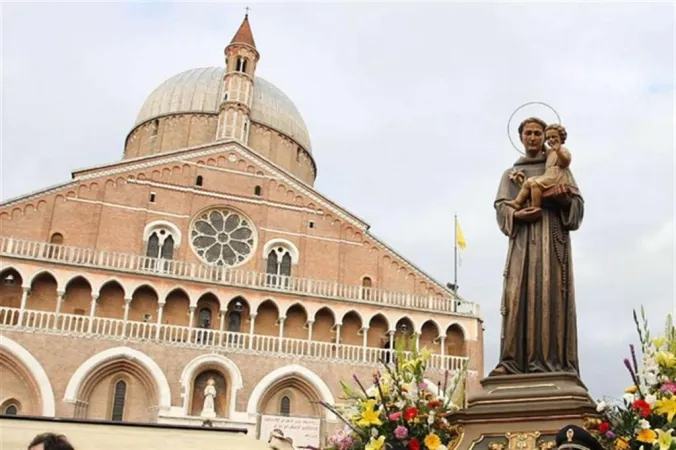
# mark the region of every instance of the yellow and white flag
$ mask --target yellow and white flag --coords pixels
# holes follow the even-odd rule
[[[458,265],[462,265],[462,253],[466,248],[467,244],[465,239],[457,217],[455,219],[455,229],[456,247],[461,251],[458,254]]]
[[[458,221],[456,217],[455,223],[455,227],[456,227],[455,231],[456,237],[456,243],[459,249],[463,251],[466,249],[466,242]]]

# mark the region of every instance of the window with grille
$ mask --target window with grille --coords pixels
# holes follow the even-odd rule
[[[127,385],[124,380],[119,380],[115,385],[114,393],[113,398],[113,404],[111,420],[114,421],[122,421],[123,417]]]
[[[9,404],[5,409],[4,414],[7,415],[17,415],[18,413],[18,407],[14,404]]]
[[[280,414],[285,416],[289,416],[291,411],[291,402],[289,397],[288,396],[284,396],[281,400],[280,405]]]
[[[152,233],[148,239],[146,256],[154,258],[173,259],[174,244],[175,244],[174,238],[168,230],[163,229],[159,229],[152,232]]]

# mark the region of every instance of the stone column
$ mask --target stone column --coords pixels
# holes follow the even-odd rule
[[[284,334],[284,324],[286,317],[283,316],[278,319],[279,323],[279,335],[278,346],[278,350],[281,354],[282,348],[282,342]]]
[[[335,325],[336,329],[335,350],[335,357],[337,358],[339,357],[340,349],[340,333],[342,324],[337,324]]]
[[[421,333],[417,333],[416,331],[415,335],[416,339],[415,338],[416,344],[416,348],[419,352],[420,348],[420,339]]]
[[[220,321],[219,332],[219,340],[218,342],[219,346],[222,345],[223,341],[224,330],[225,322],[225,318],[227,311],[221,310],[220,309],[219,316]]]
[[[160,302],[159,304],[158,302],[157,319],[157,324],[155,340],[160,340],[160,331],[162,326],[162,322],[163,310],[165,304],[164,302]]]
[[[61,313],[62,303],[64,299],[65,295],[65,291],[57,291],[57,298],[56,311],[57,316]]]
[[[445,342],[446,336],[444,335],[440,336],[439,335],[440,350],[440,354],[443,358],[445,355]]]
[[[91,298],[89,317],[88,328],[87,333],[91,335],[93,328],[93,322],[95,315],[95,313],[99,296],[99,294],[97,293],[92,293],[92,300]]]
[[[189,322],[188,326],[191,330],[193,327],[194,318],[194,314],[196,307],[194,306],[190,306],[189,309]]]
[[[365,363],[367,360],[367,353],[368,335],[369,327],[364,327],[361,329],[362,335],[362,351],[363,355],[362,359]]]
[[[132,300],[132,298],[124,298],[124,306],[123,327],[123,336],[127,336],[127,325],[129,313],[130,304]]]
[[[27,302],[28,297],[30,293],[30,287],[22,287],[22,295],[20,309],[19,313],[18,324],[19,326],[23,326],[23,319],[26,308]]]
[[[313,332],[313,328],[314,320],[309,320],[305,323],[307,323],[308,329],[308,341],[312,341]]]
[[[254,336],[255,321],[257,314],[255,313],[250,313],[249,316],[249,346],[248,344],[249,349],[253,349],[254,340],[253,336]]]

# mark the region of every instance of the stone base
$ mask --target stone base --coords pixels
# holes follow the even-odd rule
[[[580,426],[587,426],[598,417],[594,402],[589,395],[585,386],[576,375],[565,373],[547,373],[541,374],[507,375],[489,377],[481,381],[482,390],[468,399],[468,408],[459,412],[453,416],[453,421],[463,427],[463,436],[456,449],[461,450],[536,450],[546,450],[552,448],[556,433],[566,425],[573,424]]]

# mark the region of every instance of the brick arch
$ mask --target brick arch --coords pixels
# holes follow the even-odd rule
[[[23,291],[28,288],[24,287],[25,282],[25,278],[22,272],[16,266],[4,266],[0,272],[0,306],[18,308],[21,306],[21,302],[23,297]],[[7,316],[13,314],[7,310],[0,319],[1,320],[7,320]],[[7,284],[6,281],[10,276],[14,279],[12,284]],[[16,319],[12,319],[14,324],[18,323],[18,313]]]
[[[433,318],[429,318],[424,321],[420,321],[419,326],[416,326],[415,331],[420,334],[421,333],[423,328],[426,324],[431,323],[435,326],[439,335],[440,335],[445,331],[441,331],[445,329]]]
[[[191,296],[189,292],[186,289],[179,285],[175,285],[175,286],[165,290],[161,297],[158,298],[160,298],[159,302],[162,303],[166,303],[168,296],[178,291],[182,292],[188,299],[190,304],[192,305],[193,300],[191,299],[195,296]],[[196,305],[196,301],[195,299],[195,303]]]
[[[266,394],[269,394],[270,389],[275,387],[278,383],[290,378],[297,378],[307,383],[315,392],[318,398],[331,405],[335,404],[335,400],[331,391],[324,381],[316,374],[308,368],[295,364],[281,367],[269,373],[259,381],[253,390],[250,396],[247,407],[247,412],[250,417],[256,415],[264,399]],[[331,411],[325,410],[325,418],[331,422],[337,418]]]
[[[131,295],[127,288],[126,284],[122,282],[123,281],[116,277],[108,278],[93,286],[92,295],[99,295],[101,289],[110,283],[116,283],[122,290],[126,299]]]
[[[59,289],[59,285],[60,285],[59,281],[60,277],[57,277],[54,272],[54,271],[47,269],[40,269],[35,272],[29,277],[27,277],[28,279],[28,287],[32,287],[33,284],[36,279],[42,275],[47,274],[51,276],[55,281],[57,285],[57,290]]]
[[[213,295],[218,301],[220,311],[224,311],[227,309],[228,303],[223,300],[213,289],[206,289],[195,295],[190,299],[190,307],[197,307],[199,301],[205,296],[209,294]]]
[[[0,354],[5,353],[10,356],[16,361],[20,363],[35,384],[37,392],[39,392],[39,397],[41,416],[51,417],[55,417],[55,401],[54,392],[50,380],[39,361],[27,350],[22,346],[6,336],[0,335]]]
[[[153,399],[161,410],[168,410],[171,406],[171,393],[169,384],[165,375],[157,363],[144,353],[128,347],[115,347],[96,354],[81,364],[69,380],[64,397],[64,401],[77,404],[82,401],[81,396],[94,387],[94,383],[99,380],[108,369],[114,369],[115,364],[122,364],[131,370],[153,389]]]

